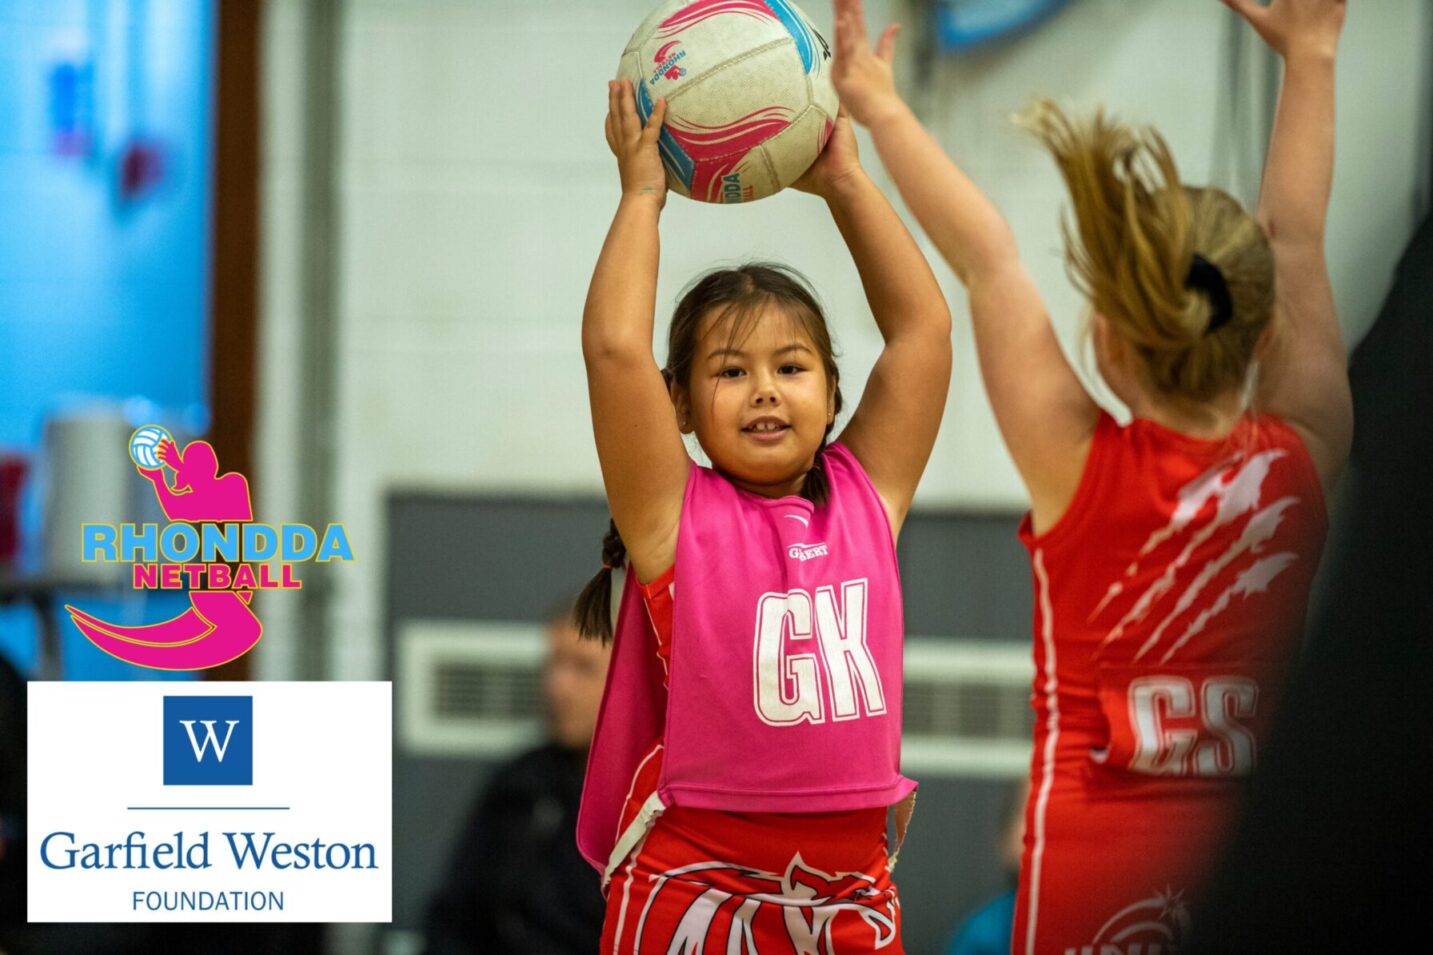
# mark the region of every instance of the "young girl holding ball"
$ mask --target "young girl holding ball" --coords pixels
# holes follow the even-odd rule
[[[795,186],[824,199],[856,265],[885,344],[857,408],[836,442],[828,441],[843,402],[829,332],[815,296],[786,268],[752,265],[706,274],[683,298],[671,323],[667,364],[659,367],[651,349],[661,214],[668,190],[657,143],[666,106],[659,100],[644,128],[628,82],[610,84],[607,139],[618,161],[623,194],[593,277],[582,325],[595,437],[614,526],[603,546],[603,569],[578,601],[585,632],[608,638],[610,571],[627,569],[611,669],[588,769],[578,841],[586,857],[602,872],[609,904],[602,951],[759,950],[764,953],[815,951],[822,938],[832,951],[901,951],[898,904],[886,844],[887,808],[909,800],[916,785],[899,773],[902,619],[895,542],[938,430],[950,377],[950,318],[938,285],[911,236],[859,164],[850,121],[839,116],[826,150]],[[687,455],[683,434],[694,434],[713,467],[697,467]]]
[[[1066,238],[1068,265],[1089,302],[1094,349],[1102,376],[1134,416],[1121,426],[1092,400],[1067,362],[1005,220],[900,102],[892,78],[893,28],[870,50],[860,0],[838,0],[836,87],[856,120],[867,126],[903,197],[967,288],[983,379],[1003,436],[1030,496],[1030,512],[1019,532],[1030,553],[1035,585],[1035,741],[1013,948],[1018,953],[1175,950],[1187,934],[1189,914],[1236,810],[1299,632],[1326,531],[1324,498],[1348,455],[1352,413],[1346,366],[1323,250],[1333,157],[1333,57],[1344,17],[1343,0],[1227,0],[1286,62],[1259,209],[1252,216],[1220,189],[1182,186],[1171,153],[1157,132],[1118,125],[1102,114],[1074,122],[1049,103],[1038,104],[1024,122],[1054,157],[1074,203]]]

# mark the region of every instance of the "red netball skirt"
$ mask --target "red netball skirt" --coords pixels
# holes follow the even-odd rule
[[[671,807],[657,816],[642,841],[611,875],[601,949],[603,955],[709,951],[745,955],[843,955],[874,952],[903,953],[898,896],[890,875],[884,808],[813,814],[739,813]]]

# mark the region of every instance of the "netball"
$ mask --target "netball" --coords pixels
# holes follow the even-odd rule
[[[152,469],[162,466],[156,454],[158,447],[163,441],[172,440],[172,436],[163,428],[156,425],[147,425],[139,428],[132,434],[129,444],[129,451],[131,458],[138,467]]]
[[[660,148],[670,187],[685,196],[711,203],[745,203],[772,195],[794,182],[820,154],[832,129],[839,102],[830,77],[831,48],[806,15],[789,0],[669,0],[654,11],[634,33],[622,55],[617,76],[634,84],[638,111],[644,122],[659,97],[669,102]]]

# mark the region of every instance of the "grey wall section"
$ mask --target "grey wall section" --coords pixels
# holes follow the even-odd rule
[[[910,514],[901,532],[898,554],[902,577],[907,634],[921,636],[944,636],[1025,642],[1030,641],[1033,615],[1031,573],[1027,553],[1017,537],[1018,517],[1009,515],[976,515],[953,512],[916,512]]]
[[[519,499],[395,492],[387,506],[388,547],[386,668],[393,675],[396,634],[411,619],[543,620],[558,600],[576,591],[597,568],[608,515],[602,500]],[[1031,623],[1031,584],[1027,558],[1015,535],[1017,517],[915,511],[902,531],[900,554],[908,634],[1028,641]],[[915,955],[939,952],[959,919],[1008,886],[995,846],[1013,785],[1004,781],[932,779],[922,782],[916,815],[897,870],[907,950]],[[494,766],[477,760],[418,758],[395,745],[394,808],[394,927],[420,928],[427,898],[442,875],[459,827]]]

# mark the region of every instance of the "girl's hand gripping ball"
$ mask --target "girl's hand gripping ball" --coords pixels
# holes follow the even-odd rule
[[[843,108],[838,115],[832,134],[822,152],[808,170],[791,185],[798,190],[815,194],[828,199],[843,185],[864,174],[864,170],[859,161],[858,147],[849,114]]]
[[[645,196],[653,198],[661,205],[665,204],[667,189],[666,173],[658,150],[658,140],[666,110],[666,99],[658,99],[644,128],[637,114],[632,83],[626,79],[608,82],[609,105],[605,129],[608,145],[617,159],[624,197]]]

